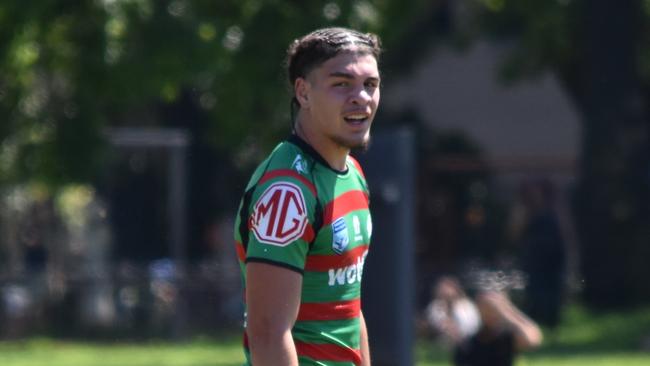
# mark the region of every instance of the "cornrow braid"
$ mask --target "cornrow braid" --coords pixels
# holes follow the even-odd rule
[[[326,28],[316,30],[298,39],[294,40],[287,50],[286,66],[291,89],[297,78],[304,78],[311,71],[326,61],[336,56],[342,52],[353,52],[361,54],[371,54],[378,62],[381,52],[381,47],[379,37],[371,33],[363,33],[350,29],[338,27]],[[294,96],[291,101],[291,120],[294,121],[295,113],[300,106],[296,98]]]

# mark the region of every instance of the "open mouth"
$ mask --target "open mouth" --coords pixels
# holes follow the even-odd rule
[[[353,114],[345,117],[344,118],[345,121],[353,125],[360,125],[364,123],[368,120],[369,116],[365,114]]]

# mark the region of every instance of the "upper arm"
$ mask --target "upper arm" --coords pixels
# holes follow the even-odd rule
[[[247,284],[246,289],[247,317],[247,329],[256,336],[270,336],[290,330],[297,316],[300,303],[300,295],[302,284],[302,277],[298,272],[270,264],[253,262],[246,265]]]
[[[272,170],[261,178],[250,203],[247,222],[248,238],[245,244],[245,284],[247,311],[247,320],[249,332],[255,332],[259,325],[263,331],[290,329],[295,321],[301,300],[302,276],[310,242],[314,235],[312,225],[314,219],[315,191],[311,183],[294,172],[276,169]]]

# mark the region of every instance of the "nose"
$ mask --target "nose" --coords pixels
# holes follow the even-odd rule
[[[360,105],[364,105],[369,103],[372,99],[372,97],[369,92],[365,87],[361,87],[354,90],[351,96],[351,101],[353,104]]]

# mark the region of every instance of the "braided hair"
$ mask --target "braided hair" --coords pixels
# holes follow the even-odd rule
[[[352,52],[360,54],[367,54],[371,55],[378,61],[382,50],[378,36],[371,33],[363,33],[350,29],[338,27],[328,28],[319,29],[293,41],[287,51],[286,66],[291,87],[295,84],[296,79],[301,78],[305,78],[308,73],[328,60],[343,52]],[[294,96],[291,101],[291,117],[292,123],[295,119],[295,113],[301,107],[296,97]]]

